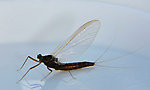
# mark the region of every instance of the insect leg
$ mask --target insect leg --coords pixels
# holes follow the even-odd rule
[[[29,58],[34,61],[36,62],[40,62],[39,61],[29,56],[28,56],[23,64],[20,69],[19,69],[16,71],[20,71],[23,67],[28,59]]]
[[[52,72],[52,71],[48,66],[47,69],[51,72],[47,74],[41,81],[42,81],[48,77]]]
[[[41,63],[38,64],[30,68],[23,76],[17,83],[19,83],[26,75],[30,70],[40,65]]]
[[[68,71],[73,79],[76,79],[72,74],[70,71]]]

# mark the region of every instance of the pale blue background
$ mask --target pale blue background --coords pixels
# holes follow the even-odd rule
[[[119,31],[116,37],[117,37],[110,50],[106,54],[102,60],[110,59],[117,56],[124,55],[135,50],[135,49],[144,47],[137,52],[127,57],[122,58],[118,60],[106,63],[97,63],[104,66],[108,66],[121,67],[119,68],[97,67],[74,71],[71,72],[76,78],[76,80],[72,79],[68,72],[54,71],[52,75],[44,82],[39,82],[48,72],[44,65],[42,65],[33,70],[27,75],[25,79],[30,83],[36,84],[40,83],[43,86],[41,90],[64,90],[68,89],[79,90],[121,90],[150,90],[150,70],[149,72],[150,64],[150,55],[149,57],[150,44],[149,40],[150,36],[150,25],[149,27],[150,19],[150,11],[149,4],[150,2],[146,0],[126,1],[110,0],[112,1],[106,0],[97,0],[91,1],[87,0],[77,1],[72,0],[70,1],[50,1],[46,0],[42,1],[38,0],[26,1],[22,0],[22,1],[17,0],[13,1],[5,1],[1,0],[0,3],[0,54],[1,58],[0,67],[0,85],[1,85],[0,89],[5,90],[25,90],[30,89],[26,86],[23,85],[27,82],[23,81],[16,86],[16,83],[21,77],[29,67],[35,65],[36,63],[29,60],[26,65],[21,72],[18,73],[16,70],[20,67],[27,56],[30,55],[36,58],[36,55],[40,53],[44,55],[50,54],[53,49],[73,33],[77,29],[83,24],[89,20],[98,19],[101,21],[102,25],[100,31],[91,47],[84,56],[79,59],[83,59],[94,60],[103,53],[103,52],[110,44],[115,35],[116,31]],[[41,88],[35,88],[38,90]]]

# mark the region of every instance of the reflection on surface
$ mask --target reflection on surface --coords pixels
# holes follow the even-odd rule
[[[44,81],[36,80],[26,80],[25,78],[25,80],[21,82],[22,90],[31,90],[32,89],[37,90],[41,90],[42,86],[46,83]]]
[[[66,4],[55,2],[57,3],[35,3],[35,5],[26,3],[18,3],[6,2],[1,4],[2,5],[0,9],[2,13],[1,16],[1,25],[0,29],[1,33],[1,43],[10,42],[6,44],[0,44],[0,82],[0,90],[14,90],[29,89],[22,84],[28,84],[24,81],[16,85],[16,82],[22,77],[16,70],[20,67],[27,56],[30,55],[34,57],[39,53],[46,54],[50,54],[53,49],[63,40],[65,39],[67,35],[73,33],[73,29],[74,30],[84,22],[96,18],[101,19],[103,24],[100,33],[96,39],[96,43],[97,47],[93,46],[95,48],[88,51],[88,52],[92,52],[84,56],[90,60],[96,58],[102,53],[100,53],[111,41],[112,36],[114,36],[113,32],[116,30],[121,30],[113,46],[109,52],[105,55],[104,59],[110,59],[117,56],[123,55],[128,52],[134,50],[139,47],[144,46],[148,46],[148,50],[147,48],[138,54],[135,54],[128,57],[122,58],[118,60],[107,63],[107,65],[114,66],[124,67],[137,66],[143,68],[134,69],[130,68],[126,69],[106,68],[97,68],[93,70],[86,69],[74,71],[72,73],[76,79],[72,79],[68,72],[64,72],[58,71],[51,74],[45,82],[41,82],[36,79],[35,78],[42,79],[46,74],[43,75],[38,72],[33,72],[36,71],[45,72],[48,70],[46,68],[42,69],[40,68],[32,70],[26,77],[27,81],[32,84],[38,84],[43,85],[42,88],[37,88],[39,89],[48,90],[52,89],[63,90],[70,89],[75,90],[79,89],[102,90],[150,90],[150,74],[149,70],[150,66],[150,59],[149,36],[150,26],[149,28],[150,18],[150,14],[130,8],[113,5],[102,3],[88,3],[84,2],[80,3],[76,3],[72,2],[68,7]],[[37,44],[31,45],[24,43],[34,39],[32,37],[36,36],[39,38],[34,38],[40,40],[42,35],[49,35],[45,37],[47,37],[51,40],[58,43],[54,44],[50,41],[51,44],[40,43],[40,45]],[[29,61],[26,66],[22,71],[23,74],[28,69],[32,66]],[[42,37],[42,39],[48,39],[45,41],[49,41],[49,39]],[[33,77],[33,78],[28,78],[29,75]],[[38,30],[41,30],[38,35]],[[34,65],[36,63],[30,62]],[[38,76],[43,76],[40,78]]]

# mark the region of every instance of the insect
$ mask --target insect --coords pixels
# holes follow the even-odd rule
[[[47,68],[50,72],[45,78],[52,72],[51,68],[55,69],[56,70],[69,71],[72,77],[73,77],[69,70],[74,70],[83,68],[87,67],[94,66],[96,62],[91,62],[85,61],[79,62],[75,62],[67,63],[61,61],[63,60],[67,60],[76,59],[84,53],[92,43],[94,40],[97,34],[100,29],[100,26],[101,24],[99,20],[91,20],[83,25],[68,38],[65,42],[60,45],[49,55],[42,56],[41,54],[37,55],[37,59],[39,59],[38,61],[30,56],[28,56],[23,64],[19,70],[21,70],[29,58],[30,59],[34,61],[39,63],[38,64],[30,68],[23,76],[18,82],[22,80],[27,74],[30,70],[38,66],[42,63],[44,63],[47,67]]]

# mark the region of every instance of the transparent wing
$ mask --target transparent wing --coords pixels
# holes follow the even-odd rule
[[[77,60],[77,58],[83,54],[88,48],[92,43],[94,40],[100,28],[100,21],[98,20],[94,20],[90,21],[81,26],[76,32],[72,35],[63,43],[56,48],[54,52],[53,51],[51,55],[55,56],[55,57],[59,58],[60,61],[65,61],[63,62],[68,61]]]

